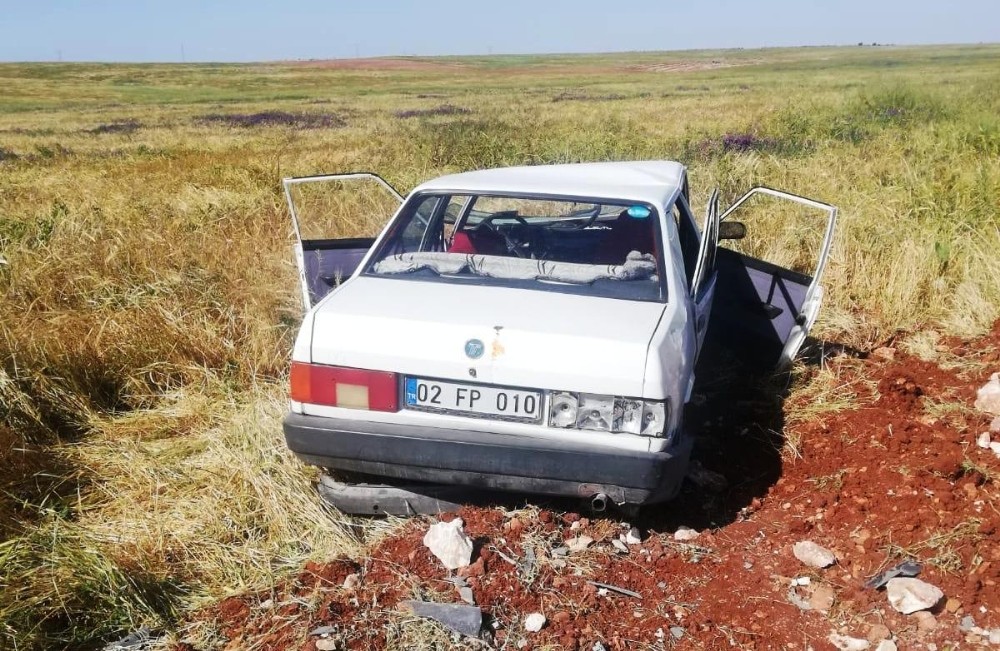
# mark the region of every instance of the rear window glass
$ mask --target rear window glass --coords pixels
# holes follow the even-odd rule
[[[477,283],[639,300],[666,301],[657,215],[651,206],[640,203],[515,196],[423,194],[409,199],[370,263],[367,274],[440,282]]]

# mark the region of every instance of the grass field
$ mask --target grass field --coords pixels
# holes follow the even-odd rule
[[[838,204],[842,225],[827,276],[827,300],[816,331],[822,339],[866,350],[891,337],[919,332],[970,335],[984,330],[1000,312],[1000,45],[926,48],[819,48],[565,56],[525,56],[225,65],[0,64],[0,508],[0,649],[84,648],[138,626],[183,627],[200,604],[231,593],[268,587],[312,558],[361,553],[365,543],[393,523],[353,523],[320,507],[308,487],[312,472],[290,458],[280,437],[286,364],[300,309],[280,178],[331,171],[375,170],[404,191],[438,173],[511,164],[665,158],[689,163],[696,206],[703,206],[713,184],[722,187],[724,204],[750,185],[764,183]]]

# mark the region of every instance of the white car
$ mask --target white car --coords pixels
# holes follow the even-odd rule
[[[836,207],[765,188],[754,188],[720,216],[715,191],[700,225],[690,205],[686,167],[676,162],[652,161],[553,165],[482,170],[446,176],[423,183],[404,199],[376,175],[360,174],[285,179],[284,183],[297,234],[302,232],[293,191],[304,184],[367,180],[378,183],[398,199],[398,209],[376,240],[299,240],[296,249],[306,313],[291,356],[291,409],[283,423],[287,445],[304,462],[407,486],[446,486],[581,497],[603,504],[635,505],[667,500],[676,494],[685,475],[692,443],[682,420],[695,380],[695,366],[711,319],[732,345],[771,365],[787,363],[798,351],[816,316],[823,295],[820,280],[834,230]],[[723,248],[719,240],[743,238],[745,225],[724,219],[750,197],[764,193],[826,212],[819,238],[819,259],[811,274],[794,271]],[[364,509],[345,497],[345,510],[390,511],[387,500]]]

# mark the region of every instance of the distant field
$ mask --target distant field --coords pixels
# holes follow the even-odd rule
[[[866,47],[545,56],[462,57],[220,65],[0,64],[0,468],[0,553],[0,649],[79,647],[145,623],[170,627],[187,622],[196,606],[232,592],[266,588],[310,559],[357,553],[392,522],[354,527],[319,507],[308,487],[311,473],[286,455],[279,433],[287,358],[300,309],[280,178],[331,171],[375,170],[403,190],[442,173],[489,166],[577,161],[673,158],[689,164],[699,211],[713,185],[721,186],[725,204],[751,185],[766,184],[832,202],[841,208],[841,228],[827,278],[827,300],[816,332],[822,340],[867,350],[894,337],[980,334],[1000,315],[1000,45],[920,48]]]

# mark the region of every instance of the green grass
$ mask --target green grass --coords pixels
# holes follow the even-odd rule
[[[354,524],[319,507],[308,485],[313,473],[285,452],[279,426],[286,361],[300,311],[288,221],[280,189],[280,177],[332,171],[376,170],[404,191],[439,173],[510,164],[672,157],[688,163],[699,213],[713,185],[721,186],[725,202],[759,182],[840,205],[841,225],[827,277],[827,299],[816,331],[820,337],[863,348],[903,330],[973,335],[1000,316],[1000,65],[1000,46],[919,48],[835,48],[421,59],[357,70],[291,63],[220,65],[0,64],[0,280],[0,486],[0,648],[84,648],[141,623],[171,627],[183,624],[197,606],[234,591],[266,589],[309,559],[361,551]],[[271,111],[335,115],[345,124],[330,129],[242,128],[202,120],[205,114]],[[756,214],[759,247],[797,251],[797,229],[777,234],[779,212]],[[852,396],[822,376],[815,410],[843,409]],[[469,108],[469,114],[400,119],[394,113],[446,104]],[[725,151],[721,138],[728,133],[753,134],[760,144],[752,152]],[[127,119],[140,123],[131,133],[92,133],[96,128]]]

